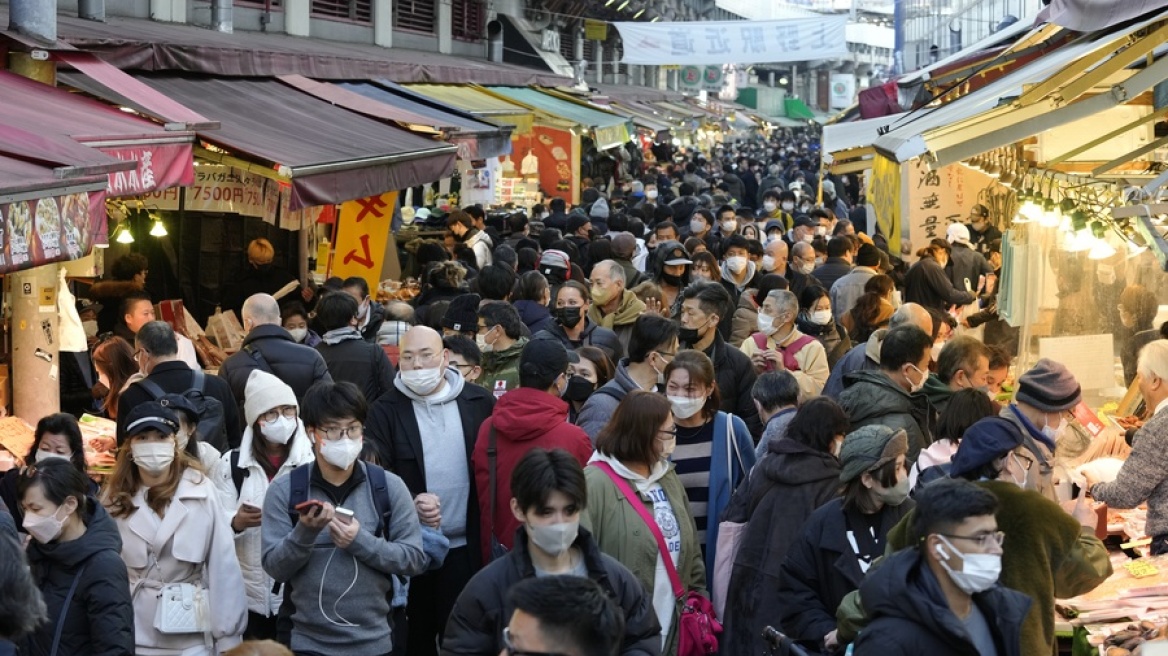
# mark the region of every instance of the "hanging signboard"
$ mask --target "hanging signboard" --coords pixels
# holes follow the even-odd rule
[[[91,252],[96,235],[106,233],[105,192],[83,193],[85,192],[0,205],[0,273],[22,270],[54,262],[80,259]]]
[[[681,91],[686,92],[686,91],[695,92],[700,90],[703,82],[704,71],[701,67],[695,66],[686,66],[680,69],[679,75]]]
[[[718,93],[723,89],[725,82],[725,78],[723,70],[721,66],[707,66],[704,70],[702,80],[702,89],[709,92]]]
[[[840,15],[767,21],[626,22],[613,23],[621,35],[623,46],[622,62],[628,64],[672,64],[705,65],[799,62],[812,60],[848,57],[845,30],[848,16]]]
[[[908,238],[914,251],[922,247],[930,240],[937,237],[944,238],[949,225],[954,222],[964,222],[972,206],[981,201],[977,198],[984,193],[1010,193],[1004,188],[993,184],[993,179],[989,176],[960,164],[953,164],[932,171],[924,160],[918,158],[902,164],[907,176]],[[990,207],[994,203],[986,202]]]
[[[397,200],[397,191],[346,202],[342,204],[338,221],[332,275],[340,278],[357,277],[365,278],[371,290],[380,286],[385,251],[392,225],[392,219]]]
[[[856,79],[854,74],[849,73],[842,74],[832,74],[830,80],[830,105],[831,109],[846,109],[852,104],[855,96]]]
[[[902,210],[902,179],[901,164],[877,152],[874,160],[868,197],[875,213],[878,228],[888,241],[890,253],[894,255],[900,253]]]
[[[603,21],[591,20],[586,19],[584,27],[585,35],[585,39],[590,40],[603,41],[607,40],[607,23]]]
[[[131,160],[139,162],[137,168],[127,171],[120,171],[108,174],[109,180],[107,190],[110,197],[135,196],[161,189],[190,185],[194,179],[192,148],[192,143],[179,143],[126,147],[102,147],[96,148],[106,154],[121,160]]]

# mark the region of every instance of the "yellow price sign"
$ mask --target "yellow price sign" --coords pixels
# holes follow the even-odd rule
[[[1135,578],[1144,578],[1158,574],[1158,569],[1149,562],[1142,560],[1135,560],[1124,564],[1124,568],[1128,571],[1131,576]]]

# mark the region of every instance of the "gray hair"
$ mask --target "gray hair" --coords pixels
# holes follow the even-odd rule
[[[1137,373],[1142,377],[1156,377],[1168,381],[1168,340],[1160,339],[1150,342],[1141,349],[1138,360]]]
[[[802,258],[807,251],[814,251],[814,247],[806,242],[800,241],[795,243],[791,250],[793,256]]]
[[[605,273],[615,281],[620,282],[622,285],[627,286],[627,277],[624,268],[618,263],[611,259],[604,260],[593,266],[593,274],[595,274],[598,267],[603,267],[600,272]]]
[[[933,334],[932,325],[933,320],[932,316],[927,309],[920,305],[915,303],[903,303],[897,309],[890,318],[889,329],[894,328],[904,325],[916,325],[928,333]],[[928,328],[923,322],[928,320]]]
[[[772,412],[780,408],[797,404],[800,393],[799,381],[789,372],[784,370],[765,373],[758,377],[751,391],[751,396],[766,412]]]
[[[142,326],[136,335],[135,341],[138,348],[148,352],[151,356],[158,357],[176,356],[178,351],[177,340],[173,328],[167,323],[163,321],[151,321]]]
[[[272,295],[260,293],[252,295],[246,299],[241,309],[241,318],[245,321],[250,318],[254,325],[279,325],[281,321],[280,309],[277,301]]]
[[[778,308],[778,312],[782,315],[790,313],[793,318],[799,312],[799,306],[798,297],[792,292],[788,290],[773,290],[768,293],[767,298],[774,300]]]
[[[385,305],[386,317],[389,320],[410,323],[414,323],[415,313],[414,308],[404,301],[392,301]]]

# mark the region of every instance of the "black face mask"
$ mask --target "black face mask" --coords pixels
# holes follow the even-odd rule
[[[582,376],[574,375],[568,378],[568,383],[562,397],[565,401],[574,402],[585,402],[595,390],[595,384]]]
[[[569,329],[576,327],[583,319],[582,307],[562,307],[552,310],[552,315],[557,322]]]
[[[674,275],[662,272],[661,277],[662,281],[667,284],[674,287],[681,287],[683,283],[682,276]]]
[[[688,346],[691,346],[697,343],[702,338],[697,329],[683,327],[679,329],[678,337],[680,342]]]

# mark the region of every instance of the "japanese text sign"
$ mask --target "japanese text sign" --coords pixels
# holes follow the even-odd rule
[[[332,270],[332,276],[344,278],[355,276],[364,278],[371,289],[377,289],[380,284],[385,251],[392,226],[392,219],[397,200],[397,191],[346,202],[342,204],[338,221],[334,260]]]
[[[194,179],[193,170],[192,143],[180,143],[178,144],[159,144],[129,147],[102,147],[97,149],[104,153],[121,160],[133,160],[138,162],[137,168],[127,171],[120,171],[108,174],[109,180],[107,190],[110,197],[134,196],[166,188],[189,185]]]
[[[932,171],[925,161],[919,158],[903,164],[907,172],[909,239],[914,250],[922,247],[933,238],[944,238],[949,225],[954,222],[964,222],[972,206],[978,202],[978,195],[994,181],[989,176],[960,164],[953,164]]]
[[[848,56],[845,34],[847,15],[765,21],[635,22],[614,22],[621,35],[623,44],[622,62],[629,64],[670,64],[707,65],[796,62]]]

